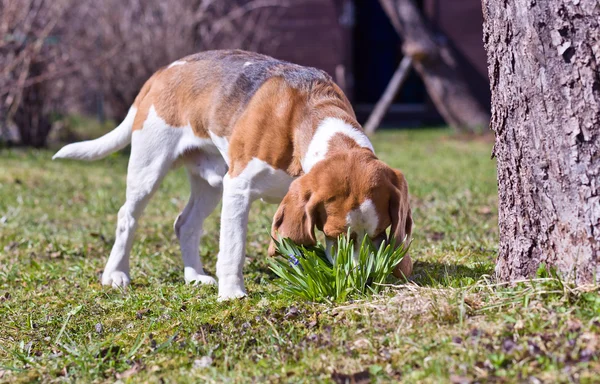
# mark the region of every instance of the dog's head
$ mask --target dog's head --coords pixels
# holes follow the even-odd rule
[[[316,164],[310,171],[293,182],[274,216],[272,227],[272,235],[275,239],[277,235],[289,238],[298,244],[316,245],[315,228],[323,232],[327,240],[329,253],[334,240],[341,234],[345,234],[349,229],[357,247],[366,233],[377,245],[395,238],[395,245],[400,245],[404,240],[410,241],[412,226],[412,220],[408,197],[408,187],[403,174],[377,159],[371,151],[363,149],[339,152]],[[400,273],[408,277],[412,271],[412,264],[408,253],[396,269],[394,274],[400,277]],[[275,254],[275,247],[272,241],[268,253]],[[386,235],[387,227],[391,227],[389,239]]]

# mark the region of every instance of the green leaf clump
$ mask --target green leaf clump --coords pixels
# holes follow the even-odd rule
[[[279,238],[275,240],[278,256],[269,259],[270,269],[280,278],[274,282],[286,292],[313,302],[343,302],[349,299],[379,293],[392,276],[395,266],[399,264],[410,246],[404,242],[396,248],[393,241],[389,243],[383,242],[378,249],[367,236],[363,237],[359,253],[355,256],[354,241],[347,235],[340,235],[337,240],[337,247],[331,260],[327,257],[324,246],[320,243],[315,246],[308,247],[296,244],[288,238]]]

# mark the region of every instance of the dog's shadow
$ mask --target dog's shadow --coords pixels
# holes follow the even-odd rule
[[[485,276],[494,276],[494,265],[489,262],[485,262],[477,264],[472,267],[460,264],[450,264],[438,262],[416,261],[413,268],[413,274],[410,279],[410,281],[420,286],[439,287],[449,287],[456,288],[471,285],[478,281]]]

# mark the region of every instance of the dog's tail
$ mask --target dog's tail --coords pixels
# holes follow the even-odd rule
[[[58,151],[52,158],[53,160],[61,158],[91,161],[100,159],[127,146],[131,141],[133,123],[136,113],[136,108],[132,106],[123,122],[112,131],[97,139],[74,143],[65,146]]]

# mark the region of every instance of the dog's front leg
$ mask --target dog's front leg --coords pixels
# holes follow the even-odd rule
[[[253,199],[250,180],[240,176],[232,178],[226,174],[223,184],[223,193],[221,221],[220,248],[217,264],[218,290],[218,297],[219,301],[246,296],[242,271],[244,263],[246,238],[249,210]]]

